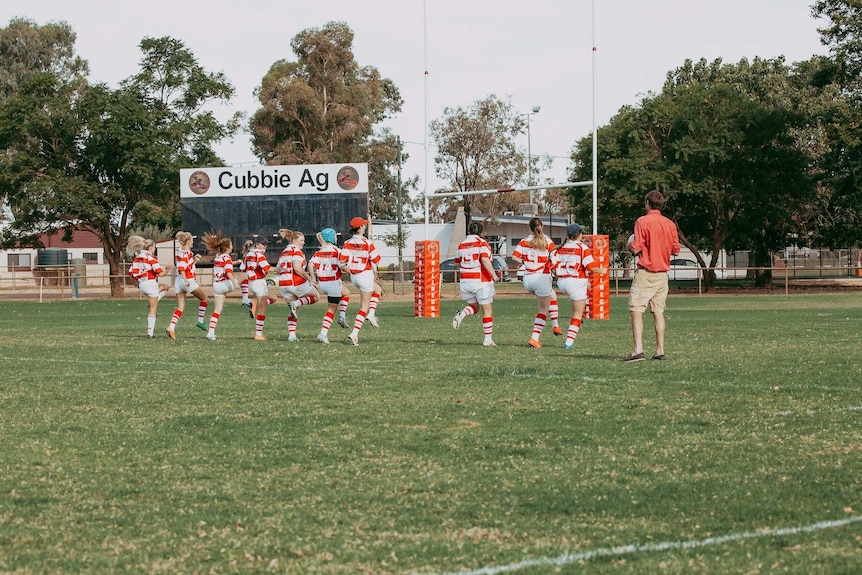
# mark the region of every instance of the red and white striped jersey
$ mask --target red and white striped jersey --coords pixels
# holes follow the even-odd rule
[[[477,235],[468,235],[459,245],[454,260],[455,266],[460,269],[460,280],[480,280],[483,282],[494,282],[494,277],[485,268],[481,263],[482,259],[490,259],[493,255],[490,247],[486,240]]]
[[[151,280],[156,279],[160,273],[164,272],[164,269],[152,253],[146,250],[141,250],[134,260],[128,271],[128,275],[137,281],[144,280]]]
[[[341,251],[337,246],[330,245],[320,249],[314,253],[310,261],[314,268],[318,281],[334,281],[340,279],[342,275],[341,269],[339,263],[339,258]]]
[[[265,252],[259,249],[251,249],[246,255],[243,261],[246,273],[250,281],[264,279],[270,270],[271,266],[266,259]]]
[[[222,253],[215,256],[213,263],[213,282],[219,282],[229,279],[233,274],[233,261],[229,254]]]
[[[577,278],[587,278],[586,272],[598,266],[594,260],[589,246],[583,242],[570,240],[561,247],[556,252],[557,263],[556,268],[556,274],[558,278],[564,278],[568,277]]]
[[[176,250],[176,264],[177,274],[187,279],[194,279],[196,275],[195,261],[193,252],[189,250],[181,249]]]
[[[282,252],[276,265],[276,269],[278,272],[278,284],[280,287],[285,286],[298,286],[306,283],[306,279],[295,272],[296,268],[304,269],[306,265],[306,260],[302,249],[294,244],[289,244]]]
[[[381,258],[374,245],[369,239],[359,235],[355,235],[344,243],[339,260],[340,263],[347,265],[351,273],[359,273],[373,269],[372,264],[378,264]]]
[[[517,258],[523,261],[525,274],[539,273],[550,274],[554,264],[550,254],[556,247],[552,240],[548,239],[548,246],[546,250],[538,250],[528,245],[533,239],[533,234],[520,241],[518,245],[512,253],[513,257]]]

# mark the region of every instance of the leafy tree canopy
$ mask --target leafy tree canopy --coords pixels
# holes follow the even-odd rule
[[[22,18],[13,18],[6,28],[0,28],[0,102],[18,91],[26,80],[40,73],[48,72],[65,81],[84,78],[88,72],[88,63],[75,54],[74,47],[76,36],[70,25],[64,22],[47,24],[41,27],[31,20]]]
[[[141,226],[166,220],[164,214],[176,213],[177,177],[180,167],[221,163],[211,145],[232,133],[236,123],[220,124],[207,109],[209,102],[226,100],[233,95],[233,88],[222,75],[205,72],[182,42],[166,37],[141,41],[143,55],[140,72],[112,90],[107,85],[72,82],[51,72],[34,73],[15,94],[0,103],[0,140],[8,152],[0,159],[0,184],[16,217],[3,239],[6,245],[36,243],[41,232],[61,226],[75,225],[99,235],[112,276],[112,293],[118,296],[122,292],[121,265],[129,225]]]
[[[781,246],[791,228],[793,211],[810,195],[812,188],[805,176],[809,158],[797,144],[795,131],[801,123],[789,70],[781,60],[754,60],[726,66],[720,60],[689,62],[669,74],[661,93],[646,96],[638,106],[624,107],[599,134],[599,217],[604,231],[623,244],[636,217],[642,214],[643,194],[652,189],[660,189],[668,200],[666,214],[677,223],[682,242],[699,256],[700,250],[713,254],[709,266],[714,266],[721,248],[760,246],[767,250]],[[589,138],[580,141],[576,153],[575,177],[588,180],[591,167],[591,142]],[[585,189],[577,188],[570,192],[579,218],[587,219],[591,202]]]
[[[296,58],[295,62],[284,59],[274,62],[256,93],[262,107],[252,115],[250,126],[254,153],[268,164],[315,164],[365,162],[369,164],[371,207],[373,217],[394,219],[396,215],[395,201],[398,149],[395,137],[387,130],[375,131],[375,126],[401,110],[402,101],[399,90],[391,80],[384,78],[375,67],[359,65],[355,60],[352,49],[354,35],[349,26],[341,22],[330,22],[323,27],[303,30],[290,43]],[[409,188],[416,186],[416,178],[402,183]],[[408,202],[404,209],[408,214],[412,204]]]
[[[501,99],[493,94],[466,107],[445,108],[441,118],[431,122],[429,130],[438,150],[435,159],[435,168],[437,176],[448,182],[450,187],[447,191],[468,191],[511,187],[522,181],[527,171],[527,156],[517,147],[516,140],[524,132],[526,124],[522,117],[514,109],[510,101]],[[467,195],[462,198],[468,226],[473,211],[496,213],[517,209],[518,203],[525,203],[528,199],[528,193],[518,193],[485,195]],[[432,199],[430,203],[432,211],[431,220],[439,220],[456,207],[458,201],[451,198]]]

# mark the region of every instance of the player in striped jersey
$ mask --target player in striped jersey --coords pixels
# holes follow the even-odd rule
[[[301,232],[288,229],[281,229],[278,234],[289,243],[282,252],[276,265],[278,273],[279,290],[291,309],[287,320],[288,332],[288,341],[299,341],[296,334],[297,320],[297,308],[302,305],[308,305],[316,303],[319,298],[319,293],[312,282],[313,278],[306,269],[306,258],[303,250],[305,243],[305,235]]]
[[[355,216],[350,223],[352,237],[345,242],[342,248],[339,263],[343,273],[349,273],[351,281],[360,292],[360,308],[355,319],[353,329],[347,340],[353,345],[358,345],[358,334],[366,319],[373,327],[379,327],[376,317],[376,307],[382,293],[382,288],[376,280],[376,267],[381,258],[374,245],[371,241],[363,236],[370,220]]]
[[[197,326],[206,332],[207,328],[204,322],[208,305],[206,293],[196,280],[196,270],[195,265],[200,259],[200,254],[195,254],[191,251],[193,236],[188,232],[182,231],[177,233],[176,238],[180,248],[176,250],[176,274],[174,288],[177,302],[177,306],[166,330],[167,335],[172,339],[176,339],[175,331],[178,321],[183,314],[187,295],[192,295],[199,300]]]
[[[232,245],[230,238],[224,237],[220,231],[203,234],[202,240],[208,251],[215,254],[213,262],[213,279],[214,309],[211,314],[208,328],[207,339],[212,341],[216,339],[215,331],[228,293],[237,289],[238,285],[233,270],[233,262],[231,257]]]
[[[340,250],[335,244],[337,237],[334,228],[326,228],[317,233],[318,242],[321,247],[314,253],[309,262],[308,270],[318,286],[319,291],[327,297],[328,306],[322,322],[321,330],[315,339],[328,345],[328,332],[331,326],[337,309],[339,316],[339,324],[346,328],[346,310],[349,299],[349,291],[342,281],[342,271],[339,265]]]
[[[155,244],[152,239],[146,239],[140,236],[134,235],[128,238],[126,250],[128,255],[135,258],[127,274],[137,281],[141,293],[147,297],[149,309],[147,319],[147,336],[153,339],[156,320],[158,303],[164,296],[169,288],[166,284],[158,284],[157,278],[165,276],[167,272],[154,256]]]
[[[551,255],[555,249],[555,245],[551,239],[544,235],[542,223],[540,218],[534,217],[528,222],[532,233],[528,237],[521,240],[513,252],[512,259],[519,265],[524,264],[523,284],[526,291],[535,295],[537,299],[538,309],[534,322],[532,334],[528,342],[529,346],[535,348],[542,347],[539,340],[549,315],[552,322],[554,335],[563,335],[558,323],[557,298],[552,286],[552,271],[554,264]]]
[[[572,314],[563,349],[571,349],[579,332],[586,304],[589,284],[588,273],[603,275],[608,273],[608,269],[597,264],[594,260],[589,246],[582,239],[584,227],[575,223],[567,225],[567,240],[556,252],[557,264],[555,268],[558,288],[571,299]]]
[[[253,297],[253,312],[255,319],[255,334],[254,339],[258,341],[266,341],[263,331],[266,317],[266,310],[269,302],[268,287],[265,279],[271,268],[266,258],[265,252],[268,241],[264,235],[254,235],[252,239],[252,248],[244,258],[243,263],[249,282],[250,297]]]
[[[491,347],[497,346],[493,340],[493,321],[492,306],[495,289],[494,283],[497,278],[491,259],[492,253],[490,246],[482,236],[484,226],[479,222],[471,222],[468,228],[469,235],[460,243],[455,258],[455,265],[460,271],[459,276],[461,297],[469,304],[457,313],[453,320],[453,328],[458,329],[461,323],[467,316],[476,314],[481,309],[483,317],[484,346]]]

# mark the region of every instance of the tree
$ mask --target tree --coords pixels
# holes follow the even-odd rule
[[[807,231],[816,245],[859,245],[862,234],[862,165],[862,70],[862,4],[854,0],[817,0],[812,7],[812,16],[828,21],[819,31],[822,43],[829,47],[829,58],[813,58],[801,70],[813,86],[820,88],[822,94],[812,114],[820,131],[822,145],[816,158],[820,177],[817,197],[802,218],[809,226]]]
[[[65,82],[82,81],[88,72],[88,63],[74,53],[74,47],[76,36],[69,24],[64,22],[47,24],[41,27],[31,20],[22,18],[13,18],[7,28],[0,29],[0,101],[4,100],[19,90],[26,80],[41,73],[50,73]]]
[[[466,108],[445,108],[442,117],[431,122],[429,129],[438,149],[435,159],[435,169],[437,176],[449,182],[450,191],[464,191],[506,188],[520,181],[526,172],[527,158],[516,146],[515,138],[524,132],[525,122],[513,109],[511,102],[502,100],[492,94]],[[462,198],[468,227],[474,208],[490,213],[516,209],[518,203],[527,201],[527,193],[510,193],[485,196],[467,195]],[[451,198],[432,202],[432,210],[439,215],[452,209],[454,205]]]
[[[421,210],[421,200],[415,196],[411,196],[410,191],[417,189],[418,175],[403,181],[400,174],[401,166],[407,158],[399,139],[387,127],[370,140],[362,154],[366,155],[369,166],[369,212],[376,219],[398,220],[398,191],[400,185],[401,197],[401,221],[413,221],[413,213]]]
[[[758,265],[771,265],[766,259],[770,250],[781,247],[794,226],[792,214],[813,193],[806,171],[811,161],[798,144],[795,131],[801,123],[789,70],[781,60],[755,60],[751,65],[746,59],[735,65],[723,65],[721,61],[690,63],[669,74],[661,94],[646,96],[639,107],[625,108],[600,135],[600,182],[602,188],[600,210],[618,215],[611,219],[615,233],[626,236],[646,190],[661,189],[668,199],[666,214],[677,223],[681,242],[692,250],[702,267],[715,267],[721,249],[754,246]],[[576,174],[584,178],[590,157],[589,140],[579,143]],[[573,190],[574,205],[586,204],[583,190]],[[708,264],[700,255],[703,250],[712,254]],[[713,278],[711,274],[706,277],[708,287]]]
[[[74,225],[93,232],[101,238],[110,270],[112,296],[122,295],[123,249],[138,206],[144,214],[158,206],[170,206],[181,166],[222,164],[210,145],[232,133],[236,123],[220,124],[206,108],[210,101],[226,100],[233,95],[233,88],[222,75],[205,72],[181,42],[170,38],[145,38],[140,45],[143,52],[141,71],[114,90],[101,84],[80,88],[51,73],[41,73],[26,81],[20,91],[0,104],[0,140],[7,143],[7,153],[0,161],[0,185],[9,190],[9,199],[16,217],[3,242],[37,246],[40,232]],[[134,225],[141,227],[149,222],[138,217]]]
[[[290,42],[297,61],[279,60],[271,66],[256,94],[261,106],[253,115],[249,123],[254,153],[267,164],[314,164],[368,162],[371,182],[371,215],[376,218],[395,218],[393,184],[398,152],[394,136],[385,130],[375,135],[375,126],[401,110],[402,101],[397,86],[372,66],[358,66],[352,52],[353,32],[344,22],[330,22],[322,28],[303,30]],[[415,188],[415,179],[404,184]]]

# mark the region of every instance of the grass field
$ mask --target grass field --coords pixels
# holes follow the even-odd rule
[[[379,310],[381,329],[363,328],[360,347],[342,344],[346,332],[334,325],[329,347],[315,341],[323,306],[301,308],[298,344],[286,342],[286,306],[273,306],[265,329],[270,341],[256,343],[246,309],[232,301],[221,318],[218,342],[208,342],[187,312],[173,342],[163,334],[174,304],[162,301],[156,339],[146,339],[144,301],[0,302],[0,573],[520,573],[862,573],[862,299],[859,294],[813,294],[789,296],[673,296],[669,299],[667,362],[618,363],[631,347],[625,299],[613,299],[611,320],[586,322],[572,352],[546,330],[539,351],[526,347],[535,307],[532,299],[508,297],[495,301],[495,348],[483,348],[480,321],[470,316],[456,332],[449,321],[461,302],[448,296],[440,319],[414,319],[410,302],[382,301]],[[652,353],[652,322],[646,318],[646,352]]]

